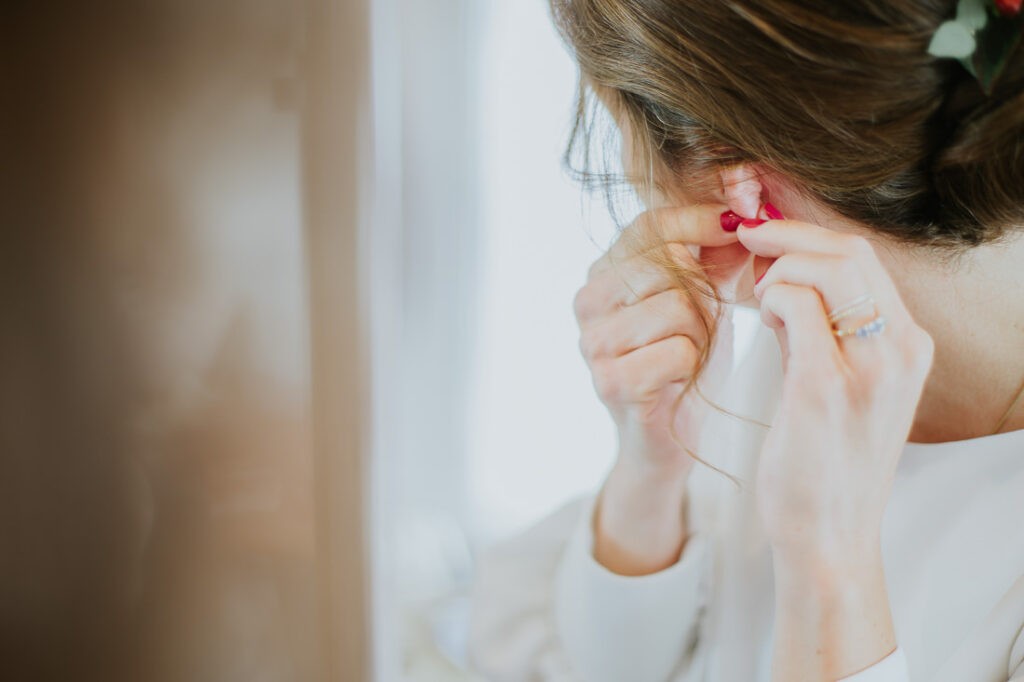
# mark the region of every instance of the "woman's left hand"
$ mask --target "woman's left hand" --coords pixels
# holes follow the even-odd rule
[[[784,378],[778,410],[761,452],[757,484],[758,508],[772,547],[776,571],[777,623],[781,630],[783,648],[804,641],[806,661],[798,650],[775,656],[778,679],[833,679],[871,664],[895,646],[880,556],[881,522],[901,453],[908,437],[933,356],[933,339],[913,320],[869,240],[800,221],[772,220],[756,227],[739,227],[739,241],[755,255],[774,260],[755,287],[763,322],[775,330],[783,354]],[[876,303],[837,323],[841,329],[856,328],[880,314],[888,322],[880,335],[836,337],[828,314],[868,294]]]
[[[829,555],[857,550],[877,537],[895,470],[909,431],[931,362],[933,347],[930,336],[912,320],[891,279],[866,239],[797,221],[773,220],[756,227],[741,227],[737,235],[744,246],[758,256],[775,259],[753,290],[760,302],[762,322],[775,330],[783,353],[784,379],[779,409],[761,452],[758,485],[759,507],[765,527],[776,550]],[[867,338],[834,336],[828,313],[867,294],[872,296],[887,325],[882,334]],[[839,324],[845,329],[874,317],[871,306]]]

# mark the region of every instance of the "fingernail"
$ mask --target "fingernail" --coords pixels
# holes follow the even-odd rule
[[[722,229],[727,232],[735,232],[743,219],[741,216],[730,210],[728,210],[721,214],[720,221]]]
[[[773,220],[780,220],[785,219],[782,213],[775,207],[770,203],[765,203],[764,209],[769,218]]]
[[[740,224],[745,227],[749,228],[753,228],[758,226],[767,221],[759,219],[747,219],[741,221]]]

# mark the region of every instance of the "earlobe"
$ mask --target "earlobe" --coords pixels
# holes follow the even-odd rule
[[[720,170],[724,201],[732,211],[745,218],[757,218],[761,205],[762,185],[752,166],[748,164],[741,164]]]

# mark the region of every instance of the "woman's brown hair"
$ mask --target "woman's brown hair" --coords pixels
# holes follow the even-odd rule
[[[551,0],[555,23],[578,59],[582,77],[576,123],[566,158],[571,162],[581,150],[587,160],[594,119],[587,101],[594,88],[628,126],[636,167],[653,169],[647,181],[663,188],[686,188],[688,197],[707,197],[718,184],[716,170],[745,162],[774,170],[810,199],[893,240],[932,248],[939,256],[997,240],[1024,224],[1024,48],[1016,52],[989,97],[983,94],[976,80],[958,62],[929,55],[928,44],[941,23],[955,14],[955,0]],[[694,298],[721,300],[703,273],[680,268],[664,249],[648,242],[639,248],[675,275],[680,287]],[[714,343],[715,316],[708,313],[704,321]],[[597,178],[585,164],[581,171],[584,178]]]

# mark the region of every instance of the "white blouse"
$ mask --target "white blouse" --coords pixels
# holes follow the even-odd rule
[[[676,682],[769,682],[773,631],[773,581],[769,547],[758,522],[752,484],[765,428],[713,411],[702,435],[700,455],[742,480],[740,490],[720,474],[698,464],[689,481],[691,535],[678,562],[662,572],[637,578],[613,574],[596,562],[592,554],[593,496],[575,502],[481,557],[473,599],[470,652],[474,666],[486,679],[495,681]],[[884,519],[882,542],[888,589],[898,643],[896,652],[843,682],[1024,682],[1024,434],[1024,430],[943,444],[906,444]],[[768,424],[773,416],[781,383],[781,360],[773,332],[760,326],[750,351],[714,397],[724,408]]]

